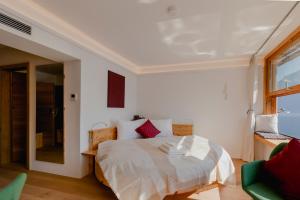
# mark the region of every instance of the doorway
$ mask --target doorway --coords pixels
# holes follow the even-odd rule
[[[28,102],[29,98],[28,81],[28,75],[29,65],[30,64],[26,63],[12,65],[0,66],[0,135],[0,149],[1,147],[0,164],[3,165],[13,163],[17,163],[27,168],[29,164],[29,129],[28,131],[29,124],[29,120]]]

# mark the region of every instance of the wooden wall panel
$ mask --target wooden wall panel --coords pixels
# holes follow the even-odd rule
[[[10,90],[11,76],[9,72],[1,71],[0,72],[0,164],[6,164],[10,163],[11,159],[10,160],[11,156],[10,152],[11,148],[10,127]]]
[[[12,149],[11,147],[12,155],[12,162],[20,162],[25,163],[27,159],[26,160],[27,143],[26,145],[27,135],[27,97],[27,73],[12,72],[12,84],[11,91],[12,89],[11,102],[11,129]]]

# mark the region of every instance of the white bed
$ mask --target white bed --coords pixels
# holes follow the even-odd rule
[[[168,195],[186,191],[214,183],[225,184],[234,180],[234,166],[228,153],[220,146],[213,143],[202,137],[193,135],[191,136],[179,136],[145,139],[121,140],[111,140],[105,141],[99,144],[98,151],[96,158],[96,166],[100,166],[103,177],[109,186],[120,200],[150,200],[163,199]],[[170,142],[182,145],[187,149],[184,155],[168,155],[160,150],[159,146],[166,142]]]

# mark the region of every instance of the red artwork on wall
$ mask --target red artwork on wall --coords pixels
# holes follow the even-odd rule
[[[124,108],[125,100],[125,77],[116,73],[112,72],[113,71],[108,71],[108,88],[107,103],[107,107],[116,108]]]

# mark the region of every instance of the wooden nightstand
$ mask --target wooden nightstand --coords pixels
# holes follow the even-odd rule
[[[85,156],[88,156],[95,157],[97,153],[97,150],[90,150],[80,153]]]
[[[89,150],[81,153],[82,155],[87,157],[89,160],[89,173],[94,173],[95,163],[95,157],[97,154],[97,150]]]

